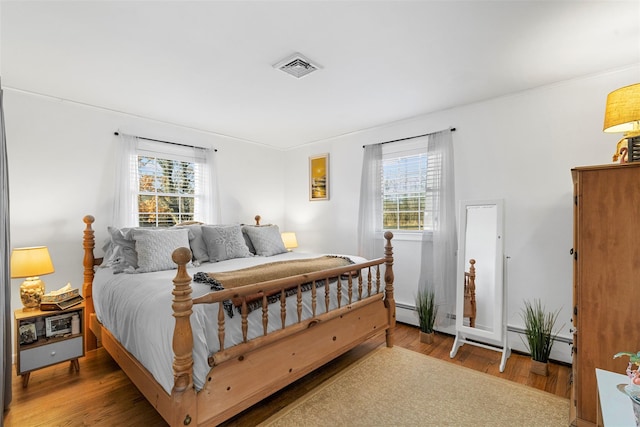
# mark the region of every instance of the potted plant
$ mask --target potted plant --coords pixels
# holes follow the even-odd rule
[[[620,352],[613,355],[614,359],[623,356],[629,356],[629,362],[625,372],[629,378],[629,384],[624,387],[623,391],[630,397],[636,421],[636,425],[640,425],[640,351],[636,353],[630,352]],[[635,364],[636,369],[633,368]]]
[[[525,325],[525,330],[526,340],[523,341],[531,355],[532,362],[531,371],[536,374],[545,376],[548,375],[548,363],[551,350],[559,331],[554,334],[553,332],[557,318],[559,314],[559,310],[552,312],[547,312],[539,299],[534,299],[533,302],[525,300],[523,309],[521,315]]]
[[[640,372],[638,372],[638,369],[634,369],[634,364],[636,367],[640,367],[640,351],[636,353],[630,352],[621,352],[617,353],[612,357],[617,358],[623,356],[629,356],[629,362],[626,371],[626,373],[630,380],[630,385],[635,386],[639,386],[634,388],[640,388]]]
[[[426,287],[418,290],[418,293],[416,297],[416,309],[419,317],[420,329],[420,341],[424,343],[430,344],[433,342],[434,332],[434,325],[437,314],[438,308],[435,302],[435,293],[434,288]]]

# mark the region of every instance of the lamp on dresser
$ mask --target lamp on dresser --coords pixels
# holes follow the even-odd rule
[[[640,161],[640,83],[638,83],[617,89],[609,94],[607,98],[603,131],[609,133],[624,133],[624,137],[617,142],[616,152],[613,156],[613,161],[623,163]]]
[[[39,276],[55,272],[47,246],[39,246],[35,247],[15,248],[12,252],[10,265],[11,271],[11,278],[25,278],[20,287],[20,295],[23,306],[23,311],[27,311],[37,309],[45,292],[45,285]]]

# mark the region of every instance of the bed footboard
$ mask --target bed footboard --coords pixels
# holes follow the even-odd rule
[[[370,338],[385,333],[387,347],[393,346],[395,315],[392,233],[386,232],[385,257],[363,263],[254,284],[210,293],[190,301],[191,288],[185,265],[190,260],[190,253],[185,247],[174,251],[174,259],[179,265],[174,285],[174,315],[176,319],[173,347],[175,352],[174,375],[176,379],[172,394],[174,401],[189,401],[188,408],[175,407],[177,411],[171,419],[186,421],[196,417],[198,424],[217,424],[231,417]],[[211,368],[203,389],[197,393],[196,415],[192,411],[192,383],[193,369],[191,327],[188,318],[193,304],[219,304],[218,333],[220,350],[209,358]],[[264,335],[251,340],[247,338],[247,306],[245,298],[258,292],[266,295],[275,290],[280,290],[281,315],[285,316],[286,305],[285,289],[297,288],[297,321],[286,327],[284,316],[281,329],[267,333],[267,300],[265,295],[262,302]],[[325,289],[329,286],[328,278],[335,278],[338,296],[342,293],[349,296],[347,304],[304,320],[300,318],[302,284],[311,283],[313,305],[319,299],[315,283],[323,280]],[[241,308],[244,342],[228,349],[224,348],[225,326],[223,301],[233,297],[244,299]],[[380,267],[384,263],[384,290],[380,283]],[[356,270],[360,271],[355,284],[353,274]],[[367,283],[362,282],[365,270]]]

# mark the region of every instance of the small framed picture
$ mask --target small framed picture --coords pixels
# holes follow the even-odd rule
[[[59,315],[47,317],[45,320],[46,330],[46,337],[49,337],[71,333],[72,330],[71,325],[73,312]]]
[[[37,336],[35,323],[26,323],[19,326],[19,343],[20,345],[32,343],[37,341]]]
[[[329,154],[327,153],[316,156],[309,157],[309,197],[311,201],[320,200],[329,200]]]

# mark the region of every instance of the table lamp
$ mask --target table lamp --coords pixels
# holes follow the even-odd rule
[[[297,248],[299,246],[298,245],[295,232],[282,232],[281,235],[285,247],[288,251],[292,251],[293,248]]]
[[[613,156],[613,162],[620,160],[620,163],[640,161],[640,83],[638,83],[617,89],[608,95],[605,112],[603,131],[609,133],[624,133],[623,137],[617,144],[616,152]]]
[[[16,248],[12,251],[11,260],[11,278],[25,278],[25,280],[20,286],[20,295],[23,306],[23,311],[35,310],[39,307],[42,295],[45,293],[45,284],[38,276],[55,272],[47,247],[43,246],[36,247]]]

